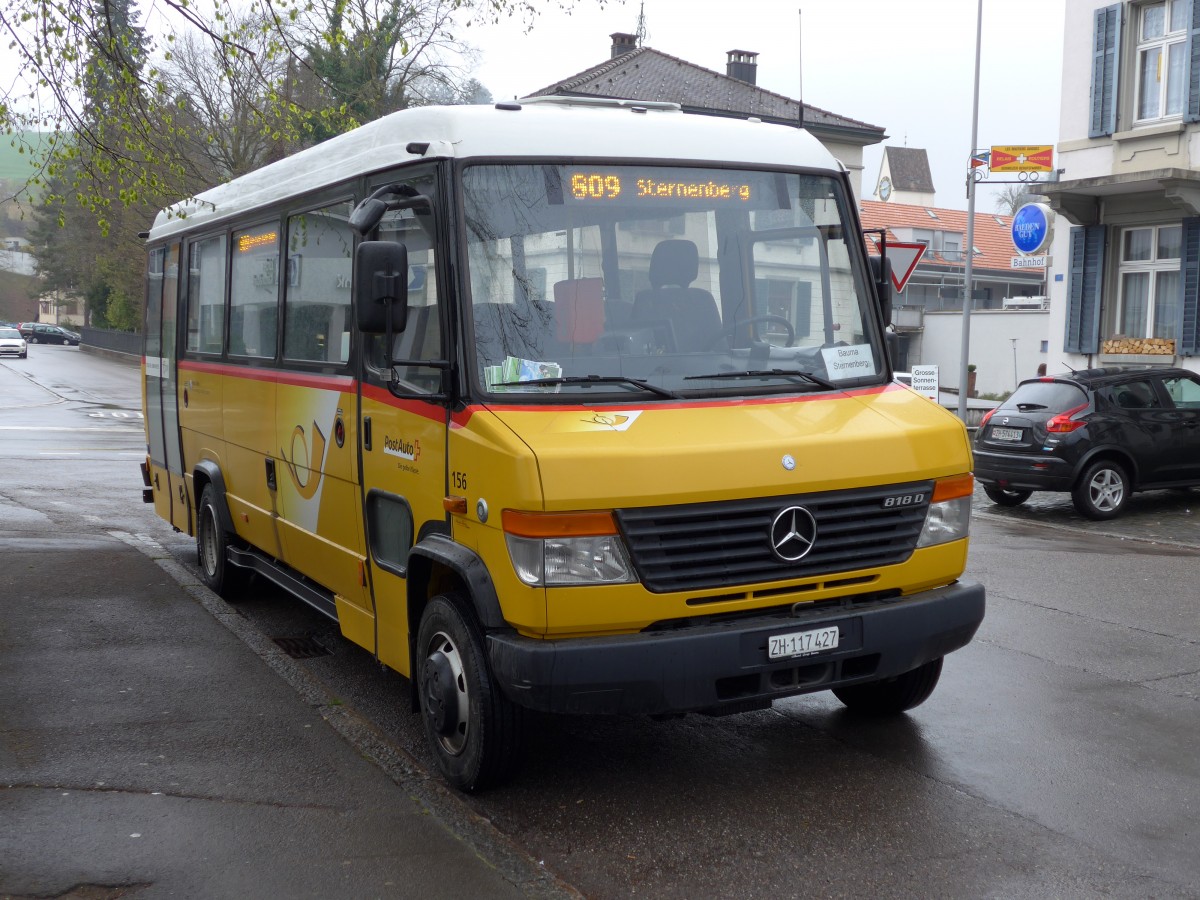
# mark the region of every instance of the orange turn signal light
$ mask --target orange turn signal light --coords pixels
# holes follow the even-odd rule
[[[617,534],[612,511],[592,511],[561,513],[541,513],[505,509],[502,513],[503,528],[506,533],[521,537],[542,538],[577,536],[599,536]]]
[[[446,512],[459,515],[466,515],[468,511],[468,503],[467,498],[459,496],[447,496],[443,498],[443,507]]]
[[[932,499],[933,503],[964,497],[971,496],[974,488],[973,474],[968,474],[939,479],[935,484]]]

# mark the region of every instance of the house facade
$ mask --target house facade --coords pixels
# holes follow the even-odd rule
[[[1113,3],[1096,0],[1067,0],[1059,142],[1057,158],[1058,180],[1037,189],[1058,215],[1051,246],[1051,370],[1122,364],[1172,364],[1200,370],[1200,0]]]

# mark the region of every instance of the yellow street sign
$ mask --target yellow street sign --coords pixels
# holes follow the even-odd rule
[[[990,171],[995,172],[1050,172],[1053,167],[1053,145],[1038,145],[1034,146],[992,146],[990,156]]]

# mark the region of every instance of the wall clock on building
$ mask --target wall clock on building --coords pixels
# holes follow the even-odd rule
[[[877,192],[880,200],[885,202],[889,200],[892,192],[892,185],[889,178],[885,176],[879,182]]]

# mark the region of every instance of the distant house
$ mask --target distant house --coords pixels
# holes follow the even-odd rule
[[[635,35],[614,32],[609,59],[530,93],[526,96],[555,95],[614,98],[678,103],[685,112],[705,115],[757,119],[806,129],[849,169],[856,196],[861,196],[862,150],[887,138],[882,127],[845,117],[761,88],[756,83],[758,53],[741,50],[729,50],[724,74],[638,44]]]
[[[930,206],[934,204],[935,191],[926,150],[906,147],[885,147],[879,173],[874,192],[879,201],[901,204],[913,204]]]
[[[861,201],[860,211],[863,227],[867,229],[868,253],[878,253],[878,239],[869,229],[886,228],[888,242],[923,243],[926,249],[904,292],[895,298],[896,305],[919,307],[931,311],[962,308],[966,255],[967,211],[920,205],[904,205],[891,202]],[[1045,269],[1041,268],[1011,269],[1011,258],[1016,255],[1011,238],[1012,216],[975,212],[973,278],[974,286],[974,309],[1002,309],[1006,298],[1032,297],[1044,294]]]

